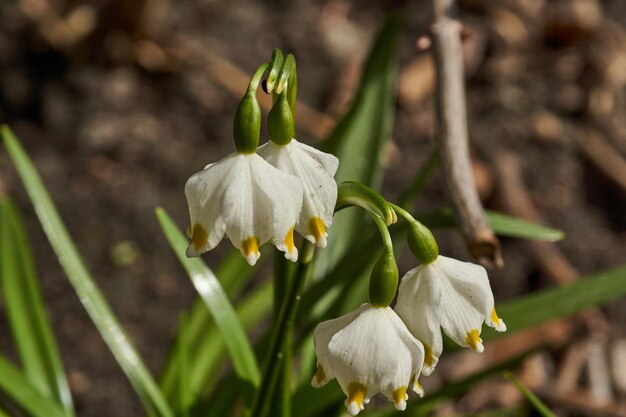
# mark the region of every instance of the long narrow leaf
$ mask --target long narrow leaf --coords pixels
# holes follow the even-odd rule
[[[198,296],[194,301],[188,311],[188,323],[183,342],[180,329],[174,341],[172,349],[161,372],[160,385],[166,397],[176,406],[178,394],[177,382],[180,378],[180,368],[174,348],[182,342],[189,347],[188,358],[189,362],[195,364],[190,370],[190,389],[193,394],[208,387],[208,382],[216,371],[217,365],[224,355],[224,345],[222,340],[211,336],[215,330],[214,321],[202,298]],[[230,252],[220,264],[215,273],[229,298],[234,299],[249,281],[257,267],[263,263],[263,255],[254,267],[250,267],[236,248]],[[259,314],[259,320],[266,316]],[[267,306],[272,302],[268,299]],[[242,324],[247,325],[242,318]],[[245,304],[247,298],[241,304]]]
[[[602,305],[622,297],[626,296],[626,265],[622,267],[583,278],[576,282],[565,286],[544,290],[503,304],[498,307],[498,313],[505,319],[508,329],[506,333],[498,333],[486,327],[481,336],[485,340],[504,337],[513,332],[537,326],[554,319],[566,317],[591,307]]]
[[[259,383],[260,373],[254,354],[241,323],[238,319],[234,309],[215,275],[199,258],[186,258],[185,249],[188,244],[187,240],[164,210],[158,207],[156,214],[162,229],[178,259],[187,272],[195,287],[213,316],[217,327],[231,356],[236,373],[243,379],[248,381],[256,387]]]
[[[27,377],[39,390],[45,396],[53,398],[63,406],[67,416],[74,416],[74,411],[71,395],[59,353],[45,309],[23,223],[17,209],[6,197],[0,200],[1,225],[0,234],[0,253],[2,286],[9,319],[18,351]]]
[[[529,389],[509,371],[505,371],[503,374],[518,390],[529,402],[535,409],[539,414],[545,417],[556,417],[556,415]]]
[[[156,416],[169,417],[173,414],[153,378],[108,305],[85,266],[58,213],[34,165],[16,138],[7,126],[1,126],[0,131],[6,148],[12,161],[16,168],[33,203],[36,212],[51,245],[84,307],[111,351],[130,381],[149,413]]]
[[[497,235],[517,238],[538,240],[552,242],[562,240],[564,236],[563,232],[559,230],[517,218],[498,212],[487,210],[485,212],[489,224]],[[457,227],[456,221],[453,212],[450,208],[444,208],[433,212],[417,216],[416,218],[431,228],[436,228]]]
[[[333,153],[339,158],[340,162],[336,177],[338,183],[348,180],[354,180],[378,189],[382,182],[384,171],[381,157],[385,146],[391,137],[395,107],[395,83],[397,71],[396,48],[402,22],[398,15],[392,15],[385,23],[374,42],[364,66],[361,81],[349,110],[338,123],[331,134],[322,146],[322,150]],[[357,210],[338,214],[334,219],[332,232],[329,236],[328,248],[321,252],[317,262],[316,271],[323,272],[334,264],[346,250],[360,230],[361,223],[365,217]]]
[[[13,403],[19,408],[28,414],[34,417],[66,417],[65,411],[57,402],[42,395],[36,387],[31,384],[21,372],[4,357],[0,355],[0,392],[4,394]]]

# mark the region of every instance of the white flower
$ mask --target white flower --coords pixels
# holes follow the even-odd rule
[[[441,328],[456,343],[464,347],[468,347],[480,353],[484,350],[480,336],[483,322],[501,332],[506,331],[506,325],[497,315],[494,304],[494,299],[489,283],[486,271],[482,266],[441,256],[431,263],[421,265],[405,274],[399,287],[397,303],[395,309],[415,337],[423,343],[426,354],[423,375],[431,375],[443,350]]]
[[[320,151],[312,147],[292,139],[288,145],[278,145],[271,141],[258,148],[258,154],[274,166],[287,173],[294,175],[300,179],[304,189],[302,209],[296,231],[308,240],[320,247],[325,247],[327,243],[327,230],[331,225],[337,197],[337,185],[333,177],[338,169],[338,160],[335,156]]]
[[[423,389],[417,380],[421,371],[424,355],[422,344],[413,337],[396,313],[390,307],[374,307],[368,304],[363,304],[356,310],[338,318],[320,323],[316,328],[314,334],[315,349],[318,360],[317,371],[311,383],[315,387],[320,387],[335,377],[348,398],[345,403],[349,413],[354,416],[358,414],[376,393],[381,392],[400,410],[406,409],[407,390],[409,386],[422,397]]]
[[[285,257],[293,261],[297,260],[298,252],[294,244],[293,233],[302,204],[302,183],[295,177],[278,170],[254,153],[234,153],[217,162],[208,165],[201,171],[190,177],[186,184],[185,189],[191,220],[191,226],[188,233],[191,240],[186,256],[195,256],[212,249],[220,242],[226,233],[233,245],[239,248],[249,264],[254,265],[260,256],[259,247],[270,239],[277,248],[285,253]]]

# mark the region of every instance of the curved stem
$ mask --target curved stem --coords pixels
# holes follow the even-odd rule
[[[269,66],[269,63],[262,63],[257,69],[252,77],[247,90],[247,94],[255,94],[257,90],[263,76]]]
[[[390,233],[384,220],[378,215],[370,211],[367,211],[370,215],[378,227],[385,250],[390,250],[393,254],[393,244]]]

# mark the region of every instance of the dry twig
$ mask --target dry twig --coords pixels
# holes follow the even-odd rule
[[[435,21],[432,26],[433,46],[437,76],[437,138],[444,174],[456,213],[470,253],[482,264],[489,266],[502,266],[502,259],[499,241],[488,224],[484,215],[484,211],[477,192],[471,166],[468,144],[468,135],[463,70],[461,35],[461,24],[451,16],[455,0],[433,0]]]

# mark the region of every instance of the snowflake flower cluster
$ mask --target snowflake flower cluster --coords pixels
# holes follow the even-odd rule
[[[375,394],[383,393],[399,411],[406,408],[409,389],[421,397],[425,394],[419,382],[420,374],[428,375],[433,372],[443,350],[442,331],[459,345],[481,353],[484,349],[480,336],[483,323],[499,331],[506,331],[506,326],[496,313],[493,296],[485,269],[481,266],[441,256],[431,232],[399,207],[387,202],[381,197],[385,207],[392,209],[394,221],[400,216],[409,223],[409,245],[421,265],[405,273],[398,288],[398,274],[386,222],[376,218],[386,249],[385,255],[374,269],[370,283],[370,302],[343,316],[320,323],[313,332],[318,367],[311,382],[314,387],[320,387],[336,378],[347,398],[345,404],[350,415],[357,415]],[[257,148],[260,128],[260,111],[254,95],[260,76],[256,75],[238,110],[235,127],[236,152],[194,174],[187,182],[185,189],[190,215],[188,256],[197,256],[214,248],[226,235],[251,266],[260,258],[260,246],[269,241],[291,261],[297,261],[298,253],[294,241],[294,231],[320,248],[326,247],[339,190],[333,177],[338,169],[338,158],[294,140],[291,109],[284,93],[278,97],[268,118],[278,120],[270,129],[270,141]],[[398,290],[396,308],[389,307]],[[262,74],[265,68],[261,67],[257,73]]]
[[[212,249],[227,235],[233,245],[239,249],[250,265],[254,265],[260,257],[259,248],[268,241],[285,254],[286,259],[297,261],[298,253],[294,243],[294,230],[319,247],[326,247],[327,229],[331,226],[334,206],[337,196],[337,185],[333,178],[338,166],[337,158],[293,139],[288,145],[278,145],[270,142],[258,148],[258,153],[233,153],[220,161],[207,166],[188,180],[185,189],[192,225],[189,231],[191,241],[186,254],[192,257]]]
[[[477,352],[484,351],[480,335],[483,322],[499,331],[505,331],[506,327],[502,319],[497,316],[486,272],[481,266],[440,256],[435,261],[420,266],[406,273],[400,284],[395,312],[390,307],[364,304],[356,310],[341,317],[318,324],[314,334],[314,339],[318,363],[316,373],[311,383],[315,387],[320,387],[335,376],[347,397],[346,405],[351,416],[358,414],[376,393],[381,392],[400,410],[405,410],[408,387],[421,397],[424,392],[418,380],[420,373],[431,375],[443,350],[441,329],[455,342],[461,346],[468,347]]]

